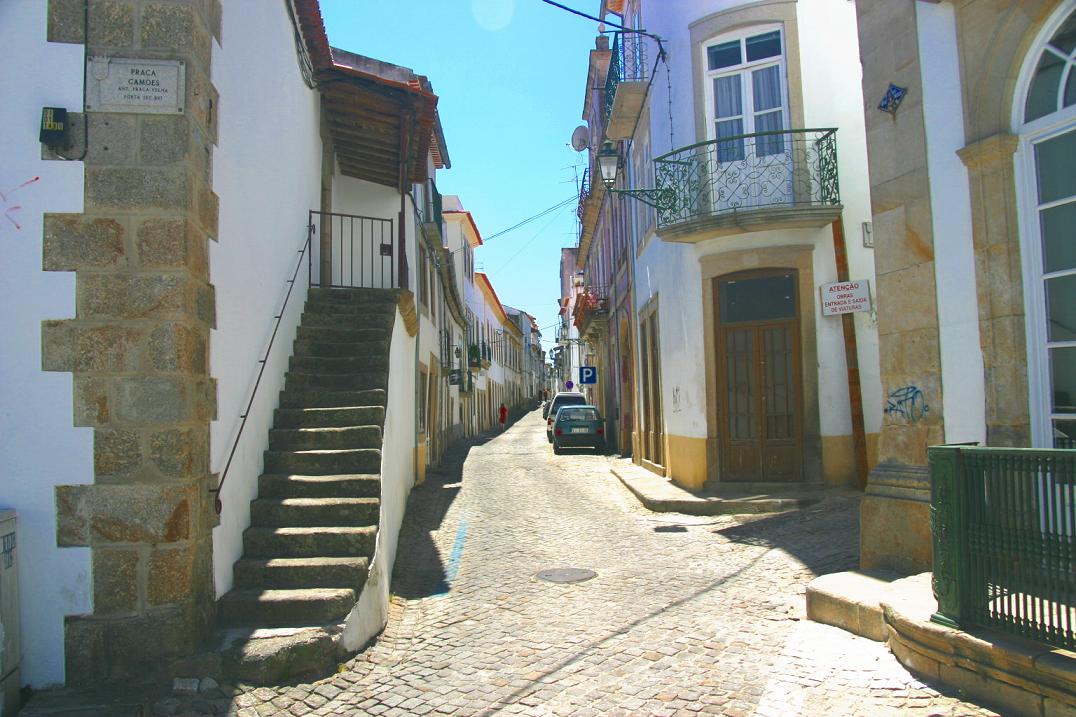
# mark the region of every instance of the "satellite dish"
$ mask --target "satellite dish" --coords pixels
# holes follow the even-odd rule
[[[571,145],[578,153],[588,148],[590,139],[588,127],[581,125],[574,130],[571,139]]]

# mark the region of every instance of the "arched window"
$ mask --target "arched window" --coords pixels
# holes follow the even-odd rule
[[[1016,167],[1025,180],[1019,186],[1025,290],[1032,439],[1037,446],[1076,448],[1076,9],[1076,2],[1067,2],[1063,11],[1050,23],[1029,57],[1025,69],[1025,94],[1019,98],[1013,121],[1021,135]]]

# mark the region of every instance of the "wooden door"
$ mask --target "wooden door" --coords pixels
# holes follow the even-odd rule
[[[802,436],[801,379],[796,277],[794,271],[782,270],[778,272],[756,272],[715,279],[715,294],[718,347],[718,395],[721,402],[720,423],[723,463],[723,481],[797,481],[802,479]]]

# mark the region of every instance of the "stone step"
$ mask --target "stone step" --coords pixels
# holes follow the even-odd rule
[[[348,427],[325,427],[290,429],[271,429],[269,437],[269,449],[276,451],[317,450],[367,448],[380,448],[382,443],[382,434],[380,426],[350,426]]]
[[[379,499],[374,497],[351,498],[335,497],[321,498],[260,498],[251,502],[251,525],[257,527],[310,527],[355,526],[377,525],[379,518]]]
[[[368,390],[387,387],[388,379],[388,371],[365,371],[358,373],[334,374],[301,373],[290,370],[286,375],[285,382],[285,390],[299,389],[352,391],[350,390]]]
[[[368,329],[390,329],[395,319],[395,313],[377,312],[351,313],[343,314],[313,311],[308,308],[301,318],[301,326],[311,329],[317,328]]]
[[[379,299],[358,302],[341,300],[329,300],[317,298],[308,299],[304,306],[304,314],[330,314],[344,316],[353,316],[371,314],[381,314],[394,315],[397,307],[397,302],[393,300]]]
[[[216,631],[214,639],[218,644],[222,680],[260,685],[278,685],[297,678],[318,679],[334,672],[346,653],[339,644],[339,629],[335,625],[297,628],[231,628]]]
[[[387,391],[383,388],[378,389],[358,390],[294,389],[281,391],[279,407],[289,409],[352,407],[387,406]]]
[[[294,473],[308,475],[331,475],[361,473],[379,473],[381,468],[381,449],[363,448],[359,449],[325,450],[284,451],[268,450],[264,452],[264,469],[266,473]]]
[[[351,343],[369,341],[385,341],[390,337],[387,328],[360,328],[328,327],[318,326],[314,327],[300,325],[297,331],[296,338],[299,340],[320,343]]]
[[[373,554],[376,532],[376,526],[337,527],[251,527],[244,531],[244,557],[251,558],[355,557],[369,557]]]
[[[367,426],[383,426],[384,422],[385,410],[384,406],[365,406],[361,407],[328,408],[277,409],[274,414],[274,426],[281,429],[294,428]]]
[[[342,620],[356,603],[355,590],[340,588],[308,588],[302,589],[233,590],[223,596],[218,603],[220,624],[227,626],[304,626],[324,624]]]
[[[307,301],[324,302],[357,303],[375,302],[388,300],[396,302],[403,290],[397,289],[382,289],[359,287],[311,287],[309,291]]]
[[[380,497],[380,476],[375,474],[312,475],[275,474],[264,474],[259,477],[259,498],[307,498],[330,497]]]
[[[339,357],[311,356],[292,356],[289,365],[290,371],[297,373],[328,375],[341,374],[351,374],[372,371],[387,372],[389,367],[388,355],[385,353],[380,355],[346,356]]]
[[[352,588],[360,591],[365,583],[370,561],[363,557],[311,557],[307,558],[281,558],[259,559],[244,558],[236,562],[234,568],[235,585],[236,589],[295,588]]]
[[[308,340],[296,340],[293,345],[293,355],[297,357],[343,357],[348,358],[368,356],[388,356],[389,343],[385,338],[352,342],[324,342]]]

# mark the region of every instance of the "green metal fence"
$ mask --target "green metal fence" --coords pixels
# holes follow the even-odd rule
[[[1076,450],[1003,449],[961,446],[941,446],[928,448],[932,485],[931,518],[933,538],[933,585],[939,608],[932,620],[955,627],[986,626],[1069,649],[1076,647]]]
[[[657,191],[662,193],[658,208],[658,225],[666,226],[689,222],[703,217],[777,207],[802,208],[840,205],[836,134],[836,129],[788,129],[733,136],[704,142],[675,150],[654,159]]]

